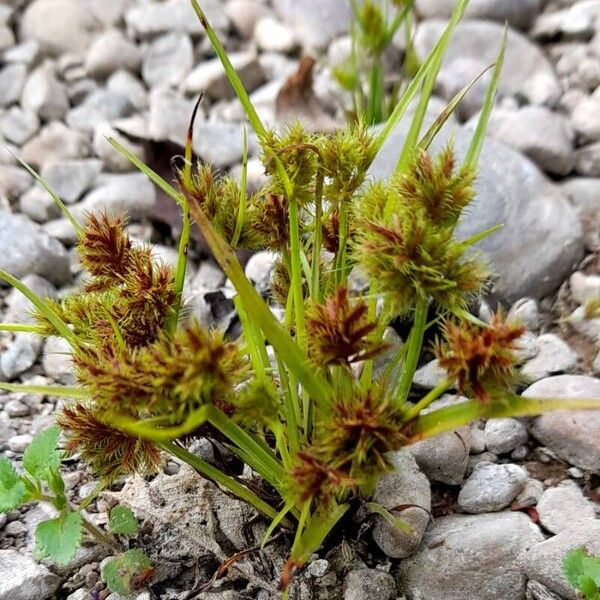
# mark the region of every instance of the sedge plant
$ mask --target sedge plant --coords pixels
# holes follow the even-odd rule
[[[495,229],[462,240],[454,233],[459,217],[474,198],[475,169],[502,65],[503,43],[479,124],[464,162],[458,162],[450,145],[435,157],[428,152],[431,141],[461,96],[453,100],[428,131],[422,132],[423,118],[445,47],[468,2],[459,1],[444,34],[418,70],[382,129],[374,136],[363,120],[328,134],[310,132],[296,123],[279,132],[264,126],[197,0],[190,0],[259,141],[268,182],[254,194],[246,193],[246,151],[241,183],[191,159],[193,119],[186,142],[185,161],[170,184],[113,139],[111,143],[181,207],[183,222],[177,267],[171,269],[153,257],[151,248],[131,243],[122,216],[90,215],[78,229],[77,251],[88,276],[83,289],[59,301],[40,298],[6,272],[0,275],[32,300],[36,318],[35,326],[4,325],[0,328],[64,337],[71,346],[77,386],[31,389],[14,383],[0,386],[69,397],[58,416],[66,453],[78,453],[106,486],[121,475],[155,473],[168,453],[261,512],[269,521],[264,541],[279,527],[290,532],[291,552],[279,579],[282,592],[334,528],[362,502],[401,527],[398,517],[369,501],[379,478],[390,469],[390,452],[481,418],[531,415],[550,410],[600,408],[598,400],[520,397],[516,392],[518,365],[516,351],[523,328],[498,314],[489,324],[477,320],[467,311],[468,301],[484,291],[490,268],[472,246]],[[197,226],[237,293],[235,304],[244,333],[237,340],[228,339],[223,332],[185,318],[183,288],[191,224]],[[367,171],[389,135],[415,97],[419,103],[395,172],[388,179],[372,180]],[[412,381],[424,348],[425,331],[436,322],[443,326],[434,350],[449,377],[424,396],[413,389]],[[248,280],[235,252],[239,249],[277,252],[268,298],[263,298]],[[190,438],[206,437],[248,466],[255,481],[227,472],[187,451]],[[378,358],[390,350],[385,341],[386,326],[398,316],[412,323],[408,338],[381,369]],[[455,385],[465,400],[439,409],[429,405]],[[352,289],[352,274],[358,271],[370,282],[365,293]],[[272,303],[280,304],[282,319],[274,317]]]

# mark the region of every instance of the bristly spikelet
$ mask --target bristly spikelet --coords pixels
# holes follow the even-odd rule
[[[377,327],[377,323],[369,320],[367,303],[362,300],[350,301],[347,287],[341,285],[334,295],[327,297],[323,304],[313,303],[308,306],[306,313],[306,328],[309,354],[316,364],[324,366],[333,365],[341,365],[348,366],[352,363],[370,359],[386,349],[386,345],[380,342],[373,341],[368,337]]]
[[[263,150],[261,158],[267,172],[273,178],[271,183],[275,194],[285,196],[285,187],[278,173],[276,157],[285,165],[285,170],[294,188],[294,200],[301,205],[310,204],[314,199],[314,182],[318,164],[318,152],[320,135],[308,132],[301,123],[297,121],[289,125],[282,135],[270,129],[260,141]]]
[[[258,245],[265,249],[276,251],[285,251],[289,245],[289,208],[287,200],[283,195],[275,193],[271,189],[265,188],[252,196],[249,202],[249,223],[256,237]]]
[[[271,381],[267,380],[260,380],[254,379],[246,385],[238,392],[232,395],[230,401],[234,409],[232,417],[238,422],[253,429],[262,430],[266,428],[272,429],[280,424],[279,403],[277,393],[277,389]]]
[[[317,433],[316,446],[323,461],[333,468],[347,472],[351,478],[355,479],[363,491],[369,491],[377,476],[389,469],[386,453],[401,448],[407,442],[402,421],[402,412],[386,395],[383,385],[376,384],[364,390],[357,387],[349,393],[339,396],[331,406],[331,416],[323,422]]]
[[[455,158],[452,146],[446,146],[436,160],[432,160],[429,154],[423,151],[416,157],[407,174],[399,176],[393,180],[393,185],[396,189],[398,203],[407,204],[416,207],[423,207],[432,222],[445,225],[454,225],[464,209],[473,200],[475,193],[473,186],[475,178],[474,168],[464,165],[455,174]]]
[[[94,472],[104,481],[112,481],[119,476],[136,473],[149,474],[156,473],[162,462],[159,449],[152,443],[122,432],[104,423],[101,419],[98,411],[82,404],[64,407],[57,419],[57,423],[65,432],[67,441],[65,450],[69,454],[79,453],[81,458],[89,464]]]
[[[486,404],[494,397],[511,391],[517,379],[517,366],[520,361],[516,353],[518,349],[517,341],[526,330],[521,324],[506,322],[499,311],[494,316],[489,326],[479,326],[469,322],[457,324],[447,321],[444,327],[444,341],[437,341],[435,350],[440,366],[445,369],[450,377],[458,381],[459,392],[475,398]]]

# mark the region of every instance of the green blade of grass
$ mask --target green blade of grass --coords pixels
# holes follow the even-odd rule
[[[248,161],[248,137],[246,127],[243,127],[243,134],[242,157],[241,185],[240,194],[240,203],[237,216],[235,229],[231,243],[232,248],[236,248],[239,242],[243,226],[246,219],[247,197],[247,183]]]
[[[229,81],[244,109],[251,125],[257,135],[262,138],[266,133],[266,130],[257,113],[239,76],[230,61],[228,56],[217,35],[206,17],[197,0],[191,0],[192,5],[196,13],[217,56],[220,60],[224,68]]]
[[[41,327],[34,325],[23,324],[17,323],[0,323],[0,331],[11,332],[17,332],[34,333],[40,335],[45,335],[46,333],[45,329]]]
[[[476,401],[468,401],[441,408],[420,416],[410,425],[409,434],[411,443],[449,431],[465,425],[478,418],[491,418],[531,416],[553,411],[592,410],[600,410],[600,400],[596,399],[532,398],[525,398],[513,395],[486,405]]]
[[[448,40],[451,34],[460,20],[468,4],[469,0],[460,0],[456,6],[452,17],[442,35],[411,81],[389,118],[380,132],[373,142],[376,152],[380,151],[384,143],[396,126],[406,111],[422,83],[437,63],[442,58]]]
[[[487,90],[482,109],[475,132],[465,158],[464,164],[476,167],[481,152],[488,123],[498,90],[499,82],[504,62],[508,31],[508,25],[505,25],[501,46],[492,77],[492,80]]]
[[[78,235],[82,233],[82,227],[76,220],[63,202],[53,190],[44,178],[18,156],[9,149],[9,151],[15,158],[49,194],[63,215],[71,224]]]
[[[418,148],[422,150],[427,150],[435,137],[445,123],[466,95],[477,81],[482,78],[485,73],[493,67],[493,65],[487,67],[461,90],[456,94],[439,115],[418,144]]]
[[[69,342],[73,347],[77,342],[76,336],[62,320],[49,306],[45,301],[19,280],[4,270],[0,270],[0,279],[4,280],[10,285],[15,288],[25,296],[33,305],[54,327],[59,335]]]
[[[89,393],[83,388],[72,386],[65,386],[13,384],[4,382],[0,382],[0,388],[10,392],[40,395],[81,399],[89,399]]]
[[[384,519],[393,527],[409,535],[413,534],[413,529],[410,525],[394,515],[380,504],[373,502],[365,503],[365,507],[373,514],[378,514]]]
[[[504,228],[504,224],[500,224],[491,227],[460,242],[464,247],[469,247],[484,239],[500,230]]]

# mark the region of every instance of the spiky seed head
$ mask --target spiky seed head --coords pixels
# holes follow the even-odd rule
[[[267,188],[252,196],[250,203],[249,222],[261,247],[274,251],[281,251],[287,249],[289,245],[289,204],[283,195],[274,193]]]
[[[352,363],[370,359],[385,350],[387,346],[383,343],[371,340],[369,336],[377,327],[377,323],[368,319],[368,305],[362,300],[350,300],[347,286],[340,286],[334,294],[326,298],[323,304],[314,302],[308,306],[306,313],[306,326],[309,354],[316,364],[323,365],[343,365],[348,366]]]
[[[64,407],[56,420],[66,435],[66,452],[70,454],[78,453],[82,458],[102,480],[112,481],[119,476],[136,473],[143,474],[151,474],[157,472],[162,462],[160,451],[154,444],[125,433],[105,423],[100,416],[100,411],[82,404]]]
[[[323,245],[326,250],[334,254],[338,252],[339,248],[339,236],[340,214],[338,209],[334,209],[322,222],[322,233]]]
[[[279,404],[277,390],[273,382],[265,379],[260,380],[256,379],[250,382],[237,392],[231,396],[231,402],[233,409],[232,415],[235,420],[250,428],[262,430],[266,428],[271,429],[278,426],[280,418],[279,411]]]
[[[499,311],[493,317],[489,326],[481,326],[468,322],[462,321],[458,323],[447,321],[444,327],[444,339],[436,342],[435,350],[440,366],[448,372],[449,377],[458,380],[459,392],[475,398],[483,403],[489,403],[492,398],[511,390],[517,380],[517,366],[519,362],[517,354],[519,339],[526,330],[521,324],[508,322]]]

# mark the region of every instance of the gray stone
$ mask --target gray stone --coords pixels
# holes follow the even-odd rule
[[[527,507],[536,505],[544,492],[544,487],[541,481],[532,478],[528,478],[522,491],[514,500],[514,504],[519,507]]]
[[[325,48],[332,39],[348,31],[352,15],[350,4],[347,0],[281,0],[273,5],[284,21],[294,27],[298,37],[306,48]]]
[[[32,185],[32,179],[25,170],[20,167],[9,165],[4,165],[0,164],[0,196],[4,196],[10,200],[18,198],[23,193]]]
[[[149,98],[148,137],[154,141],[169,141],[182,147],[185,145],[187,131],[194,106],[194,101],[189,101],[173,90],[161,89],[156,89],[151,91]],[[200,106],[196,124],[204,115]]]
[[[596,199],[600,196],[600,178],[594,178],[574,177],[564,181],[561,185],[562,191],[571,201],[577,210],[584,229],[595,235],[600,228],[600,206]]]
[[[134,44],[125,38],[119,30],[111,29],[98,36],[89,49],[86,57],[85,64],[86,70],[89,75],[93,77],[105,77],[121,69],[129,70],[134,72],[138,70],[141,64],[142,56],[140,49]]]
[[[147,96],[146,89],[142,82],[133,74],[124,70],[120,70],[115,72],[108,78],[106,86],[110,91],[127,97],[133,106],[137,109],[144,109],[147,105]]]
[[[522,298],[513,304],[507,315],[508,320],[515,320],[519,322],[530,331],[535,331],[539,329],[540,321],[538,305],[534,299],[528,298]]]
[[[513,418],[499,418],[497,419],[489,419],[486,424],[484,432],[485,444],[488,450],[497,454],[502,454],[510,452],[519,446],[527,443],[529,437],[527,429],[521,421]]]
[[[390,600],[394,597],[396,585],[393,578],[389,573],[376,569],[369,569],[365,568],[351,571],[345,576],[343,587],[344,600],[362,600],[369,599],[376,600]]]
[[[571,121],[576,132],[580,135],[582,140],[586,142],[595,142],[600,141],[600,94],[589,97],[584,97],[576,106],[571,116]]]
[[[55,121],[42,128],[41,132],[29,141],[22,149],[22,157],[24,161],[37,168],[65,159],[88,157],[90,153],[90,147],[88,139],[83,133],[69,129],[62,122]]]
[[[44,566],[35,562],[32,558],[19,553],[11,549],[0,550],[0,600],[45,600],[51,597],[58,588],[60,583],[60,578],[52,573]]]
[[[413,384],[417,387],[422,389],[431,390],[448,378],[446,370],[440,367],[437,359],[434,359],[416,370],[413,379]]]
[[[204,32],[199,20],[188,0],[168,0],[161,3],[145,3],[134,7],[126,13],[125,19],[128,27],[135,35],[144,38],[150,37],[160,34],[174,31],[187,33],[197,37]],[[202,9],[214,29],[225,30],[229,24],[227,17],[219,0],[202,0]]]
[[[130,116],[134,113],[135,109],[127,97],[107,90],[99,90],[89,95],[82,104],[69,111],[66,118],[67,124],[71,127],[87,133],[92,133],[96,126],[103,122]]]
[[[498,275],[495,292],[506,301],[513,302],[522,297],[543,298],[558,287],[583,255],[582,230],[575,211],[556,187],[543,177],[533,163],[513,150],[492,139],[486,139],[479,164],[479,170],[475,185],[477,196],[460,220],[457,235],[464,239],[498,224],[504,224],[504,228],[475,245],[489,258],[493,272]],[[371,176],[386,177],[393,171],[410,123],[404,119],[392,133],[370,169]],[[463,157],[470,143],[472,133],[460,127],[454,134],[456,157]],[[432,145],[434,154],[447,141],[451,132],[442,130]]]
[[[21,104],[25,109],[35,113],[43,120],[49,121],[62,119],[69,107],[69,102],[65,86],[57,80],[52,63],[44,63],[31,73],[27,79],[22,91]]]
[[[86,195],[80,203],[73,207],[73,213],[75,217],[81,220],[88,211],[96,213],[103,211],[117,215],[126,213],[136,218],[140,218],[150,213],[156,199],[156,191],[151,182],[142,173],[132,173],[130,174],[118,174],[104,175],[98,179],[96,187]]]
[[[508,506],[524,488],[528,475],[524,468],[511,464],[491,464],[478,466],[464,483],[459,494],[457,504],[458,508],[464,512],[475,514],[498,511]]]
[[[594,31],[594,21],[598,18],[599,6],[597,0],[584,0],[573,3],[563,10],[549,12],[542,15],[538,18],[531,33],[534,38],[543,39],[553,38],[560,35],[568,39],[589,39]]]
[[[577,150],[576,157],[575,169],[578,174],[585,176],[596,177],[600,177],[600,141],[583,147]]]
[[[32,39],[39,42],[44,53],[56,56],[66,52],[83,53],[86,49],[99,28],[99,24],[92,14],[86,7],[85,3],[75,0],[34,0],[25,11],[21,20],[20,29],[20,38],[26,40]]]
[[[188,75],[183,85],[185,93],[196,95],[202,92],[206,93],[208,97],[215,99],[230,99],[234,97],[235,93],[229,82],[220,60],[217,58],[201,63]],[[246,90],[250,93],[265,81],[265,75],[255,52],[230,53],[229,59],[242,81]]]
[[[562,566],[565,555],[571,550],[584,547],[593,555],[600,555],[600,520],[596,519],[572,524],[552,538],[534,545],[527,553],[525,559],[525,569],[527,576],[531,579],[541,583],[567,600],[577,600],[578,596],[576,591],[569,585],[564,576]]]
[[[27,69],[25,65],[19,64],[8,64],[0,69],[0,107],[6,107],[18,101],[21,95],[25,82],[27,74]]]
[[[40,52],[40,44],[34,40],[21,43],[6,50],[4,54],[4,60],[8,63],[20,63],[30,67],[38,60]]]
[[[35,363],[40,353],[42,345],[42,340],[39,335],[20,332],[16,334],[6,350],[0,354],[0,371],[9,380],[14,378],[31,368]]]
[[[193,47],[189,35],[182,33],[170,33],[162,36],[153,41],[148,48],[143,59],[142,68],[142,75],[145,82],[149,87],[176,87],[183,81],[193,67]]]
[[[407,532],[395,527],[380,515],[376,515],[373,531],[373,539],[382,551],[387,555],[393,558],[403,558],[412,554],[418,548],[430,518],[431,504],[431,491],[428,479],[419,469],[415,460],[411,454],[405,451],[390,453],[388,457],[394,469],[382,476],[377,482],[373,496],[373,501],[379,504],[405,523],[410,527],[411,531]],[[407,504],[414,505],[402,510],[395,509]]]
[[[564,599],[550,591],[547,587],[540,583],[532,580],[530,580],[527,585],[526,596],[526,600],[564,600]]]
[[[4,405],[4,409],[8,416],[12,418],[22,417],[26,416],[30,413],[30,409],[28,405],[15,398],[10,400]]]
[[[537,381],[555,373],[567,372],[574,368],[578,360],[577,354],[560,338],[554,334],[548,333],[538,337],[536,341],[537,353],[535,357],[527,362],[521,370],[521,374],[530,382]]]
[[[4,136],[8,141],[20,146],[32,137],[38,130],[40,126],[39,120],[35,113],[24,110],[17,106],[13,106],[3,115],[0,121],[0,130]]]
[[[44,223],[50,220],[57,218],[61,215],[61,211],[50,194],[40,186],[35,185],[22,195],[19,200],[19,208],[21,212],[37,223]]]
[[[271,16],[265,16],[256,23],[254,30],[254,38],[259,48],[265,52],[275,52],[283,54],[291,53],[298,47],[299,41],[293,29],[277,20]]]
[[[144,146],[133,142],[128,138],[117,131],[114,127],[107,123],[103,122],[98,124],[94,130],[93,141],[94,152],[102,161],[106,171],[117,172],[123,172],[134,171],[135,167],[127,157],[125,156],[109,142],[109,138],[113,138],[125,148],[143,161],[145,161],[146,155]]]
[[[562,458],[582,469],[598,472],[600,465],[600,410],[592,411],[574,411],[549,413],[535,418],[532,423],[531,432],[539,441]],[[535,383],[522,393],[525,398],[559,398],[575,400],[581,398],[600,398],[600,380],[582,375],[560,375],[543,379]]]
[[[64,385],[74,385],[76,381],[75,372],[74,374],[71,353],[71,345],[63,338],[51,336],[47,339],[44,347],[44,351],[42,359],[42,364],[46,375],[55,381]]]
[[[521,29],[529,29],[540,12],[542,7],[542,0],[503,0],[499,2],[495,0],[472,0],[468,6],[464,18],[469,19],[488,19],[502,23],[506,21],[513,27]],[[456,4],[454,0],[417,0],[416,8],[420,16],[424,18],[449,18]]]
[[[194,129],[193,146],[194,152],[205,161],[211,164],[217,169],[227,168],[239,162],[242,158],[243,136],[244,126],[240,124],[208,121],[198,121]],[[258,147],[255,135],[249,135],[248,140],[248,150],[249,154],[255,153]]]
[[[279,254],[269,251],[258,252],[251,256],[246,265],[245,270],[246,277],[252,281],[257,290],[262,294],[266,293],[268,289],[273,269],[279,258]]]
[[[581,305],[583,305],[590,300],[600,298],[600,275],[590,275],[579,271],[574,273],[573,273],[569,281],[571,293],[574,299]]]
[[[450,41],[438,78],[438,87],[447,101],[466,85],[474,80],[482,71],[496,60],[503,33],[503,25],[481,20],[467,20],[458,25]],[[524,36],[513,30],[509,29],[504,65],[498,91],[503,95],[518,95],[527,98],[531,104],[555,104],[561,96],[561,89],[552,67],[541,51]],[[446,25],[446,21],[434,19],[421,22],[415,34],[414,45],[419,60],[424,60],[439,39]],[[468,117],[475,113],[482,105],[491,75],[490,72],[477,82],[461,103],[459,111],[463,116]]]
[[[29,434],[22,434],[20,435],[15,435],[10,438],[8,442],[8,446],[11,451],[17,453],[23,453],[32,441],[33,436]]]
[[[255,25],[259,19],[269,14],[268,8],[260,2],[256,0],[229,0],[225,5],[225,12],[233,27],[242,38],[251,38]]]
[[[400,562],[396,579],[399,591],[412,600],[460,600],[473,599],[498,600],[519,599],[524,598],[527,580],[522,568],[522,557],[524,552],[543,539],[542,534],[526,515],[516,512],[504,512],[495,514],[477,515],[453,515],[436,519],[425,535],[424,542],[418,553]]]
[[[18,278],[22,278],[26,275],[32,273],[42,276],[58,285],[70,282],[70,273],[68,255],[63,246],[57,241],[51,238],[37,225],[24,216],[14,214],[4,211],[0,211],[0,267]]]
[[[6,298],[7,309],[3,319],[7,322],[20,323],[29,323],[33,322],[31,312],[34,308],[31,302],[20,292],[13,288],[9,293]],[[22,282],[37,295],[43,298],[55,298],[57,293],[55,286],[45,279],[37,275],[26,275],[22,278]]]
[[[102,170],[102,161],[94,159],[68,159],[53,163],[43,168],[41,174],[55,193],[67,204],[71,204],[79,200],[86,191],[90,189],[98,176]]]
[[[563,176],[567,175],[573,170],[575,163],[575,154],[573,146],[574,134],[569,121],[566,117],[541,106],[527,106],[515,111],[498,109],[492,112],[487,131],[490,136],[514,148],[527,156],[537,164],[540,168],[549,173]]]
[[[546,529],[555,534],[595,518],[594,504],[586,498],[579,487],[573,481],[567,480],[557,486],[547,489],[540,498],[536,508],[539,515],[539,522]]]
[[[209,259],[204,261],[201,263],[192,283],[192,289],[198,288],[213,289],[219,289],[225,282],[225,276],[222,270],[214,261]]]
[[[574,310],[572,314],[568,318],[569,324],[578,332],[592,340],[594,340],[600,343],[600,318],[589,318],[586,313],[586,309],[583,305]]]
[[[452,431],[442,433],[434,437],[413,444],[409,448],[421,470],[431,479],[452,485],[458,485],[463,481],[468,464],[471,441],[471,429],[465,425]],[[422,414],[466,400],[460,396],[445,395],[439,400],[431,404]]]
[[[0,52],[5,50],[9,48],[15,44],[15,37],[13,32],[11,28],[7,26],[0,26]]]
[[[583,469],[598,472],[600,465],[600,410],[588,411],[553,412],[536,417],[532,422],[531,432],[539,441],[568,462]],[[523,393],[523,397],[542,398],[582,399],[600,398],[600,379],[578,375],[561,375],[544,379],[533,384]]]

